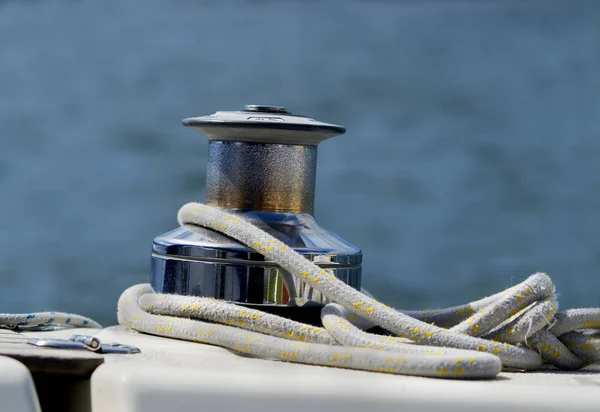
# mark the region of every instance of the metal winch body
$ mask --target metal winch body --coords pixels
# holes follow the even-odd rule
[[[185,119],[184,124],[206,135],[209,139],[206,204],[225,209],[249,220],[316,264],[333,272],[337,278],[360,290],[362,255],[360,249],[320,227],[313,216],[317,153],[317,145],[323,140],[346,132],[343,127],[288,113],[284,108],[273,106],[245,106],[244,111],[218,112],[209,116]],[[286,306],[297,303],[294,297],[319,304],[325,303],[325,298],[309,286],[295,280],[284,270],[273,262],[266,261],[262,255],[226,236],[205,228],[185,226],[173,230],[154,239],[153,246],[151,283],[156,292],[211,297],[244,304]],[[290,296],[285,281],[295,283],[297,296]]]

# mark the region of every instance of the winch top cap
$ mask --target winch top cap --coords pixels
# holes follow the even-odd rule
[[[219,111],[211,115],[183,119],[183,124],[206,135],[209,140],[224,141],[237,141],[297,145],[317,145],[324,140],[345,133],[346,129],[338,125],[321,122],[308,117],[289,113],[283,106],[265,105],[246,105],[242,111]]]

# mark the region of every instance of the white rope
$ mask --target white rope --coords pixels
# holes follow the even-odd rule
[[[184,296],[156,294],[149,285],[137,285],[125,291],[119,300],[118,309],[119,322],[141,332],[216,345],[266,359],[411,375],[451,378],[490,378],[497,375],[502,367],[529,370],[538,369],[544,361],[564,369],[576,369],[588,363],[600,361],[600,309],[581,309],[557,314],[557,301],[553,285],[549,277],[540,273],[531,276],[523,282],[498,294],[458,307],[432,311],[397,311],[347,285],[268,234],[238,216],[197,203],[189,203],[180,210],[178,218],[181,225],[194,225],[217,230],[259,252],[282,267],[294,277],[308,284],[331,301],[322,311],[323,327],[314,327],[252,309],[213,299]],[[360,328],[370,324],[378,325],[397,336],[370,335]],[[552,330],[548,328],[556,315],[557,321]]]
[[[102,328],[100,324],[89,318],[75,314],[60,312],[35,312],[33,313],[14,314],[6,313],[0,313],[0,327],[12,329],[19,329],[28,330],[51,327],[68,328],[78,327],[85,328]]]

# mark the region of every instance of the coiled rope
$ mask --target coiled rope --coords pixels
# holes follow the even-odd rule
[[[600,309],[578,309],[557,313],[558,305],[554,287],[548,275],[536,273],[523,282],[495,295],[457,307],[431,311],[398,311],[345,284],[328,271],[317,266],[276,239],[238,216],[197,203],[190,203],[181,208],[177,217],[181,225],[199,226],[216,230],[252,248],[325,296],[332,302],[323,308],[321,316],[323,327],[308,325],[256,310],[209,298],[156,294],[148,284],[132,286],[123,293],[118,304],[118,322],[145,333],[215,345],[256,357],[291,362],[399,374],[448,378],[493,378],[503,369],[535,370],[548,363],[559,368],[573,370],[590,363],[600,362]],[[371,335],[363,330],[377,324],[396,336]]]

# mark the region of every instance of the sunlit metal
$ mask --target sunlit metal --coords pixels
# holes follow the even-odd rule
[[[248,105],[242,111],[220,112],[207,116],[185,119],[184,124],[206,135],[209,139],[206,203],[236,213],[253,222],[299,253],[330,271],[341,280],[356,288],[361,288],[361,250],[319,226],[313,216],[318,142],[345,132],[343,127],[317,121],[304,116],[293,115],[280,106]],[[152,259],[152,286],[158,292],[212,297],[246,304],[267,305],[297,305],[305,302],[324,303],[326,299],[308,286],[296,281],[286,272],[273,262],[265,261],[262,255],[216,232],[204,228],[180,227],[154,239]],[[289,290],[298,292],[294,297]]]

